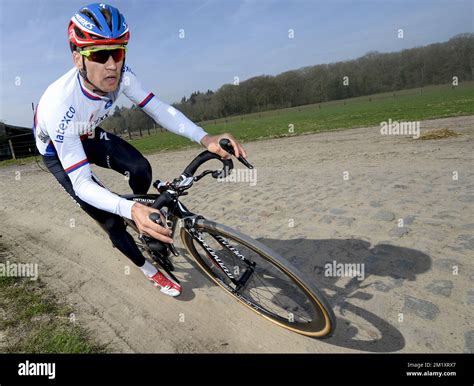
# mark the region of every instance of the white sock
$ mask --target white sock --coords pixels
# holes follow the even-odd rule
[[[158,271],[156,267],[151,264],[148,260],[145,260],[145,262],[143,266],[139,267],[146,276],[151,277],[155,275]]]

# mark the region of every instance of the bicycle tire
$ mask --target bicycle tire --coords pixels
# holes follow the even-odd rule
[[[242,244],[254,252],[258,254],[268,262],[286,274],[288,278],[302,290],[315,308],[320,311],[322,318],[313,322],[311,325],[300,325],[282,322],[281,318],[274,318],[266,314],[246,303],[242,298],[238,296],[217,279],[217,275],[213,273],[212,269],[201,256],[195,246],[195,237],[184,227],[181,228],[180,235],[183,243],[186,249],[195,260],[203,272],[208,276],[227,293],[244,305],[262,317],[288,330],[307,336],[321,338],[325,338],[330,337],[336,326],[336,318],[331,307],[325,297],[318,288],[314,285],[295,267],[291,263],[263,244],[240,232],[224,225],[204,219],[199,219],[195,222],[194,227],[197,231],[204,232],[210,232],[235,241]]]

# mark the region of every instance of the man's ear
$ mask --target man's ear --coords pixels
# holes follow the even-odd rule
[[[81,56],[77,51],[73,51],[72,53],[73,57],[73,62],[74,64],[78,70],[81,70],[83,66],[83,62]]]

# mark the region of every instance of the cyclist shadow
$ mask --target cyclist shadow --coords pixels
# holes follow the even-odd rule
[[[429,270],[431,266],[431,257],[417,250],[385,244],[379,244],[372,247],[369,242],[358,239],[337,240],[339,239],[313,240],[303,239],[283,240],[260,238],[259,241],[271,248],[287,259],[323,291],[337,315],[337,326],[332,336],[323,340],[327,343],[360,351],[377,352],[393,352],[401,350],[405,345],[405,340],[402,334],[393,324],[369,311],[350,303],[350,298],[365,301],[372,299],[374,294],[362,291],[367,288],[372,291],[389,292],[395,288],[402,287],[406,281],[414,281],[418,275]],[[328,265],[334,266],[333,262],[345,264],[364,264],[364,276],[348,278],[328,275]],[[381,278],[369,284],[364,284],[370,276]],[[399,312],[392,312],[391,316],[395,322]],[[378,334],[371,328],[366,327],[367,322],[378,330]],[[338,281],[345,282],[344,286],[337,285]],[[364,323],[358,323],[357,319],[363,319]],[[364,335],[364,339],[359,339],[360,335]]]

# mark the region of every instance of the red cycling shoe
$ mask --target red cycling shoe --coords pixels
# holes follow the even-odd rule
[[[164,274],[159,271],[153,276],[147,278],[152,281],[155,287],[160,287],[160,291],[167,295],[175,297],[181,295],[182,287],[171,278]]]

